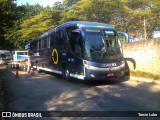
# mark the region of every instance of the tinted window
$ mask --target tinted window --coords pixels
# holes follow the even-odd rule
[[[39,47],[40,50],[41,48],[41,40],[38,41]]]
[[[73,30],[77,29],[77,27],[75,26],[70,26],[72,27],[67,27],[66,30],[68,39],[70,40],[71,39],[71,35]]]
[[[81,57],[82,57],[82,47],[80,34],[75,32],[73,32],[72,31],[71,36],[69,40],[70,45],[72,52]]]
[[[35,41],[33,42],[31,42],[30,45],[30,49],[35,50],[37,49],[37,42]]]
[[[46,48],[47,40],[46,39],[42,39],[42,48]]]
[[[47,40],[47,48],[50,48],[50,37],[48,37]]]
[[[62,45],[63,44],[65,40],[64,35],[62,30],[58,31],[56,33],[56,44],[58,45]]]
[[[50,37],[50,46],[53,47],[54,43],[54,35],[53,33]]]

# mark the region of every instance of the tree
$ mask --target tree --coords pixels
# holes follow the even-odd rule
[[[114,13],[116,13],[121,7],[121,1],[119,0],[105,0],[107,1],[101,0],[90,0],[91,2],[87,8],[86,7],[87,11],[86,9],[87,13],[87,19],[91,20],[89,21],[94,21],[108,23],[109,25],[112,21],[114,17]]]
[[[152,32],[156,27],[160,26],[160,1],[158,0],[113,0],[66,0],[62,3],[57,1],[52,7],[48,7],[44,8],[38,4],[34,5],[30,5],[27,3],[26,5],[16,6],[13,0],[0,0],[0,14],[1,15],[0,20],[0,37],[1,43],[5,41],[6,44],[12,44],[13,48],[16,48],[16,45],[19,49],[21,47],[24,40],[34,39],[38,36],[44,32],[65,22],[70,21],[78,20],[104,22],[102,23],[112,24],[116,26],[118,30],[122,30],[127,32],[131,35],[136,36],[144,36],[145,29],[149,38]],[[144,20],[146,24],[144,28]]]
[[[32,39],[34,39],[44,32],[56,26],[57,23],[54,21],[52,20],[56,19],[54,20],[58,20],[58,16],[57,18],[56,13],[58,13],[57,11],[53,10],[53,11],[49,9],[45,10],[31,18],[23,21],[20,26],[21,26],[21,29],[17,31],[17,33],[19,36],[19,40],[24,41]]]
[[[79,1],[75,4],[70,7],[71,8],[65,9],[65,10],[62,15],[63,17],[62,18],[62,22],[70,21],[79,20],[87,20],[87,12],[86,11],[88,7],[91,2],[90,0],[81,0]]]
[[[57,2],[55,2],[53,6],[53,9],[59,10],[63,10],[64,7],[63,6],[61,2],[59,1]]]
[[[114,23],[117,27],[119,29],[123,30],[127,32],[131,35],[138,37],[144,37],[144,33],[146,32],[143,30],[146,29],[147,35],[147,37],[151,37],[151,33],[152,33],[154,27],[152,26],[158,26],[154,24],[159,23],[157,22],[158,18],[156,17],[159,10],[158,10],[160,6],[159,6],[160,4],[157,4],[160,2],[156,0],[136,0],[126,0],[122,1],[122,6],[121,8],[123,9],[119,9],[119,10],[116,14],[116,16],[112,22],[113,25]],[[146,24],[145,28],[144,27],[144,20]],[[157,12],[152,12],[155,11]],[[155,9],[156,7],[156,11]],[[156,22],[153,22],[154,21]]]
[[[23,49],[23,45],[22,47],[23,41],[19,39],[20,37],[19,33],[17,31],[20,29],[20,25],[24,20],[29,19],[32,17],[45,9],[47,8],[44,8],[38,4],[34,5],[29,5],[27,2],[26,5],[16,6],[15,11],[15,13],[16,19],[12,21],[13,23],[12,27],[6,29],[8,30],[3,34],[4,38],[4,43],[11,44],[11,46],[9,46],[9,49]]]
[[[19,20],[22,21],[26,19],[28,19],[35,15],[39,14],[39,13],[45,9],[46,8],[44,8],[38,4],[32,5],[31,5],[28,3],[24,4],[26,5],[17,6],[16,11],[17,11]]]
[[[115,13],[121,9],[121,4],[122,4],[121,0],[115,0],[117,1],[109,0],[81,0],[77,2],[75,3],[77,4],[72,5],[70,8],[65,11],[63,15],[64,21],[75,20],[83,20],[94,21],[107,23],[111,23],[114,17],[114,13]]]
[[[81,0],[64,0],[63,4],[65,8],[69,8],[73,5],[77,3],[77,2]]]
[[[0,49],[9,48],[7,47],[9,43],[5,41],[4,35],[8,30],[9,29],[12,27],[13,27],[14,23],[14,21],[17,17],[16,16],[16,3],[15,5],[14,0],[0,0],[0,17],[1,15],[0,20]]]

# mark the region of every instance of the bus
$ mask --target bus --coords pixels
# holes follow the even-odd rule
[[[114,77],[119,77],[124,76],[126,71],[127,71],[126,66],[127,66],[123,56],[123,52],[121,42],[120,44],[119,35],[123,36],[128,43],[128,37],[127,33],[123,32],[117,32],[114,26],[103,23],[96,22],[80,21],[70,21],[63,24],[44,33],[34,40],[28,41],[25,47],[29,50],[30,56],[30,60],[34,68],[36,68],[38,72],[42,71],[46,71],[51,72],[62,75],[66,80],[72,80],[72,78],[83,80],[93,80],[104,79]]]

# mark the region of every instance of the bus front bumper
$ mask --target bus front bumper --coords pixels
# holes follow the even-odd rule
[[[85,67],[85,75],[84,80],[95,80],[104,79],[116,77],[121,77],[125,75],[125,68],[122,66],[116,66],[118,67],[106,68],[100,68],[96,69]]]

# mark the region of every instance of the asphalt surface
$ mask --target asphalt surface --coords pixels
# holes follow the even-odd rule
[[[109,79],[101,81],[91,81],[85,82],[79,81],[73,82],[69,82],[65,80],[58,76],[52,74],[46,73],[39,73],[35,72],[35,76],[31,76],[29,73],[20,71],[18,72],[19,78],[15,78],[16,71],[9,69],[3,69],[3,73],[6,77],[7,89],[7,111],[143,111],[160,111],[160,85],[155,85],[142,82],[136,82],[135,80],[115,79]],[[37,118],[28,119],[36,119],[37,120],[41,119],[48,120],[82,120],[80,119],[87,120],[97,120],[101,119],[106,120],[133,120],[137,119],[137,120],[141,119],[146,120],[160,120],[160,118],[156,117],[131,117],[133,118],[125,117],[105,117],[101,116],[101,117],[59,117]],[[9,118],[12,120],[20,120],[23,118]]]

